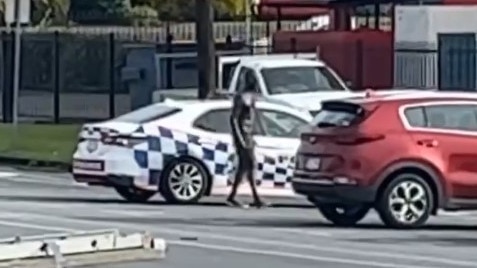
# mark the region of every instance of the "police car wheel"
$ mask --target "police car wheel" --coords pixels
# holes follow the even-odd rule
[[[156,194],[156,192],[139,189],[134,187],[116,186],[115,189],[119,195],[129,202],[139,203],[143,203],[148,201],[150,198]]]
[[[198,202],[205,193],[209,183],[209,176],[204,166],[199,161],[188,158],[180,158],[175,160],[167,166],[162,175],[161,180],[161,193],[168,203],[181,203],[185,204]]]

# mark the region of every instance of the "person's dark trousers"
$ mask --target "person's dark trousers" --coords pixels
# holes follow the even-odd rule
[[[234,201],[236,196],[237,190],[244,176],[246,177],[250,185],[255,203],[261,203],[260,198],[257,192],[254,177],[254,169],[255,165],[253,149],[238,148],[237,152],[238,160],[238,165],[231,191],[227,200],[230,201]]]

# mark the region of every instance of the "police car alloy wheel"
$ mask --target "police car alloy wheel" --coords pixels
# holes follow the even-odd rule
[[[133,187],[120,186],[116,186],[115,189],[119,195],[129,202],[140,203],[147,202],[150,198],[156,194],[156,192],[143,190]]]
[[[161,190],[163,196],[169,203],[195,203],[203,196],[208,186],[208,175],[202,164],[198,161],[187,158],[181,158],[173,161],[166,169],[161,178],[162,183]]]
[[[376,208],[383,222],[388,226],[394,228],[413,228],[423,225],[430,217],[434,204],[434,200],[433,193],[429,185],[420,175],[412,173],[404,173],[394,176],[389,184],[379,193],[380,197],[377,201]]]

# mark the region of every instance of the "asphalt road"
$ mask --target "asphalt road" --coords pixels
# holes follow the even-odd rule
[[[255,267],[296,268],[314,267],[327,268],[407,268],[473,268],[477,267],[477,255],[475,251],[477,244],[477,212],[448,213],[432,219],[426,227],[418,230],[399,231],[384,229],[374,212],[370,214],[361,225],[355,228],[337,228],[328,224],[317,211],[299,200],[271,200],[278,206],[261,210],[243,210],[223,206],[221,198],[209,198],[204,204],[191,206],[178,206],[166,205],[158,198],[149,204],[129,204],[124,202],[111,190],[100,188],[90,188],[73,184],[68,175],[12,171],[12,178],[0,171],[0,237],[63,232],[67,231],[118,228],[125,231],[141,231],[148,230],[168,241],[170,248],[166,259],[158,261],[161,268],[186,268],[195,267],[222,268],[226,266],[230,268]],[[101,266],[111,268],[146,268],[159,267],[157,262],[139,262],[128,264]]]

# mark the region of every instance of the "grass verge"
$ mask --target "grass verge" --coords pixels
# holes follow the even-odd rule
[[[0,157],[24,159],[28,159],[33,162],[37,161],[71,163],[71,157],[76,145],[78,133],[81,126],[77,125],[58,125],[36,124],[22,124],[18,125],[16,129],[10,124],[0,124]]]

